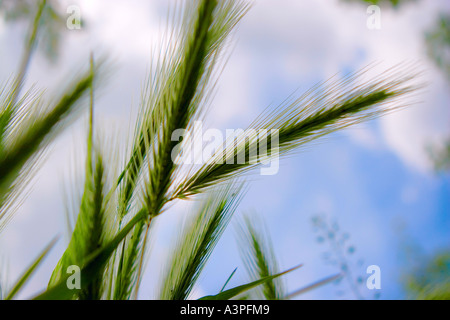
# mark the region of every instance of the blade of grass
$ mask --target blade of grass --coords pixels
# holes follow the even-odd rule
[[[285,299],[289,300],[297,296],[305,293],[309,291],[337,280],[341,278],[342,276],[341,274],[337,274],[316,282],[306,287],[300,289],[286,296]]]
[[[46,0],[41,0],[38,4],[34,20],[31,26],[30,32],[26,40],[25,44],[25,48],[19,68],[19,71],[13,85],[13,89],[9,97],[8,102],[5,109],[11,120],[16,108],[16,103],[22,88],[26,73],[32,57],[37,41],[37,37],[39,30],[40,23],[42,18],[43,12],[46,5]]]
[[[216,295],[212,295],[203,297],[198,300],[229,300],[247,291],[265,283],[265,282],[270,281],[276,278],[291,272],[301,267],[301,265],[295,267],[275,275],[270,276],[254,281],[250,283],[233,288],[220,293]]]
[[[86,263],[81,267],[82,288],[84,288],[92,282],[97,276],[99,271],[103,269],[105,265],[123,240],[134,227],[138,223],[142,221],[147,217],[148,213],[142,210],[132,218],[113,239],[95,252],[88,258]],[[71,299],[76,292],[67,288],[67,280],[70,276],[63,276],[58,283],[48,289],[44,292],[33,298],[35,300],[64,300]]]
[[[52,240],[42,252],[32,264],[19,279],[16,283],[13,288],[8,294],[5,299],[6,300],[12,300],[16,295],[22,288],[27,281],[48,253],[53,247],[57,240],[57,238],[56,238]]]
[[[138,287],[139,275],[141,272],[139,265],[140,261],[140,255],[144,254],[142,247],[142,244],[145,240],[145,236],[143,240],[143,233],[146,228],[146,223],[143,220],[134,227],[132,236],[127,242],[123,249],[118,269],[116,273],[116,281],[113,299],[116,300],[126,300],[130,299],[133,293],[138,291]]]
[[[231,279],[234,275],[237,270],[237,268],[235,268],[231,274],[227,279],[222,288],[220,292],[223,292],[225,289],[227,285]]]

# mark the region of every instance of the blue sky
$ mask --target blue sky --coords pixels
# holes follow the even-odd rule
[[[365,5],[346,5],[336,0],[328,1],[258,0],[236,32],[229,51],[230,57],[219,82],[207,124],[213,128],[244,128],[269,105],[276,106],[297,89],[300,94],[317,82],[341,72],[355,71],[374,61],[381,63],[371,71],[375,74],[399,62],[416,61],[426,70],[425,79],[431,84],[419,97],[420,103],[380,119],[345,130],[304,148],[301,152],[282,161],[277,176],[264,177],[253,175],[249,190],[232,223],[219,244],[199,282],[195,295],[210,294],[218,290],[236,266],[239,270],[229,285],[240,284],[247,279],[238,254],[235,223],[244,212],[252,211],[263,217],[271,234],[282,270],[304,262],[304,267],[285,277],[289,292],[339,271],[336,267],[326,266],[321,256],[327,249],[327,245],[317,243],[311,221],[312,216],[320,213],[339,223],[341,229],[350,234],[350,241],[357,249],[350,259],[355,273],[366,277],[365,268],[369,265],[379,265],[382,272],[381,297],[387,299],[404,298],[399,278],[405,273],[404,243],[413,243],[429,254],[450,246],[449,228],[450,180],[448,174],[435,174],[426,151],[427,144],[440,142],[450,134],[449,85],[444,75],[427,58],[423,41],[423,32],[432,26],[439,11],[450,11],[448,1],[421,0],[397,11],[382,7],[382,30],[369,30],[366,26],[367,14]],[[59,64],[52,65],[38,53],[31,67],[28,84],[36,82],[41,86],[55,86],[82,62],[84,66],[91,49],[101,53],[107,52],[115,61],[116,71],[98,97],[97,117],[117,134],[127,132],[138,107],[140,90],[150,63],[151,44],[156,42],[167,10],[165,1],[130,1],[81,0],[69,2],[79,4],[87,26],[86,30],[65,32]],[[66,168],[67,163],[81,163],[82,153],[76,152],[82,145],[85,125],[81,119],[55,143],[36,180],[34,189],[14,220],[0,237],[2,260],[8,261],[10,278],[15,278],[55,234],[64,234],[64,210],[61,190],[62,182],[71,171]],[[188,213],[190,204],[176,203],[173,210],[160,218],[153,238],[157,244],[153,248],[140,296],[144,298],[153,297],[158,274],[164,267],[164,259],[182,219]],[[6,79],[14,70],[21,47],[18,41],[24,32],[23,26],[2,25],[0,29],[2,79]],[[51,271],[65,247],[63,238],[20,297],[24,298],[44,287]],[[338,286],[331,285],[318,289],[298,298],[353,298],[352,292],[343,283]],[[374,293],[363,289],[363,295],[369,299]],[[344,296],[335,295],[338,290],[344,290]],[[355,262],[363,258],[361,267]]]

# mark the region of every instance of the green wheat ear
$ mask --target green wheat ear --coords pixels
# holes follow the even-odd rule
[[[81,108],[80,103],[85,96],[94,79],[94,75],[90,73],[79,76],[69,85],[59,99],[51,103],[45,101],[42,92],[30,90],[22,94],[24,80],[36,45],[43,10],[46,5],[46,1],[39,1],[37,8],[35,18],[31,26],[17,75],[13,81],[0,89],[0,232],[5,227],[20,203],[30,181],[37,170],[39,163],[47,145],[53,140],[76,114],[77,110]]]
[[[341,79],[332,79],[315,87],[296,99],[291,98],[273,111],[263,113],[249,126],[254,132],[249,137],[244,134],[238,137],[234,143],[224,147],[224,153],[220,150],[199,169],[184,179],[177,187],[171,196],[171,199],[185,199],[206,191],[209,187],[245,174],[261,165],[258,156],[253,153],[263,143],[268,145],[268,158],[283,157],[299,150],[303,145],[329,134],[356,124],[376,118],[404,107],[411,103],[410,98],[421,86],[415,82],[418,74],[408,75],[405,71],[408,65],[401,65],[387,70],[377,77],[366,79],[367,69],[348,75]],[[257,134],[260,129],[270,131],[275,129],[278,139],[278,150],[274,149],[271,142],[271,136],[261,136]],[[244,155],[245,162],[239,161],[240,155]]]
[[[246,215],[243,220],[238,229],[238,237],[241,256],[248,273],[252,281],[274,275],[280,272],[278,263],[268,231],[265,225],[255,216]],[[283,284],[280,278],[275,278],[254,289],[257,299],[276,300],[283,299],[286,294]]]

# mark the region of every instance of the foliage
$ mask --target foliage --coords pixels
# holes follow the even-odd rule
[[[47,0],[42,13],[42,19],[40,19],[41,38],[40,45],[41,49],[51,61],[55,61],[58,56],[62,32],[66,23],[65,19],[62,12],[60,4],[55,0]],[[35,6],[36,0],[0,0],[0,13],[6,22],[16,22],[29,21],[33,19],[35,15]]]
[[[228,37],[249,8],[247,2],[226,0],[200,0],[175,9],[172,13],[174,26],[168,35],[168,44],[155,56],[142,102],[133,141],[126,155],[120,172],[116,174],[111,158],[107,156],[103,140],[97,132],[94,120],[95,80],[104,66],[92,57],[90,70],[73,82],[62,96],[44,112],[42,94],[20,94],[23,81],[47,4],[40,0],[18,79],[1,91],[0,172],[1,222],[3,226],[22,186],[26,185],[42,150],[82,105],[89,105],[89,129],[87,134],[84,189],[78,207],[76,223],[68,246],[53,272],[47,289],[35,299],[132,299],[137,297],[155,219],[164,214],[176,200],[192,199],[198,204],[198,214],[191,216],[170,256],[160,290],[160,299],[188,299],[203,269],[243,196],[242,179],[261,164],[261,159],[252,156],[252,151],[266,141],[270,146],[268,154],[272,158],[291,154],[305,144],[335,131],[385,114],[408,104],[407,97],[416,90],[415,74],[406,74],[397,66],[374,78],[366,78],[367,69],[317,85],[305,94],[261,115],[250,127],[254,129],[278,130],[279,151],[270,137],[257,135],[238,137],[234,144],[228,144],[224,162],[223,154],[217,154],[199,168],[183,168],[172,160],[182,156],[177,141],[172,140],[173,131],[180,129],[191,129],[195,120],[203,119]],[[255,229],[248,225],[252,258],[248,260],[256,262],[253,282],[209,296],[204,299],[229,299],[261,284],[265,298],[289,298],[338,278],[333,276],[288,295],[277,284],[278,277],[297,268],[279,273],[273,261],[273,254]],[[71,264],[79,266],[83,276],[80,290],[70,290],[65,283],[70,278],[66,271]],[[44,252],[9,294],[10,298],[17,292],[45,254]],[[79,103],[89,94],[89,103]],[[239,155],[244,155],[244,162],[237,162]]]
[[[410,297],[410,298],[424,300],[450,300],[450,254],[448,251],[444,251],[435,255],[431,259],[427,259],[407,276],[405,283],[406,289]]]

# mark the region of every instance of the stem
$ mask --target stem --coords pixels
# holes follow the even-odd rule
[[[143,245],[139,261],[139,265],[138,269],[136,285],[134,297],[134,300],[137,300],[138,293],[141,279],[141,275],[142,271],[143,261],[145,253],[147,241],[148,236],[150,227],[153,219],[152,216],[147,224],[146,230],[143,241]]]
[[[346,278],[350,288],[353,292],[357,299],[362,300],[364,300],[364,298],[361,294],[358,289],[355,285],[353,281],[353,277],[349,264],[346,259],[345,256],[342,251],[343,250],[339,243],[336,239],[336,237],[335,237],[331,240],[331,244],[334,249],[341,266],[344,265],[346,266],[346,271],[342,270],[344,277]]]
[[[46,0],[42,0],[39,5],[32,27],[31,32],[27,41],[25,45],[25,51],[22,57],[18,75],[14,83],[14,90],[9,103],[8,108],[13,107],[16,103],[23,84],[25,75],[27,71],[36,43],[37,35],[39,27],[39,23],[42,17],[43,10],[46,4]]]

